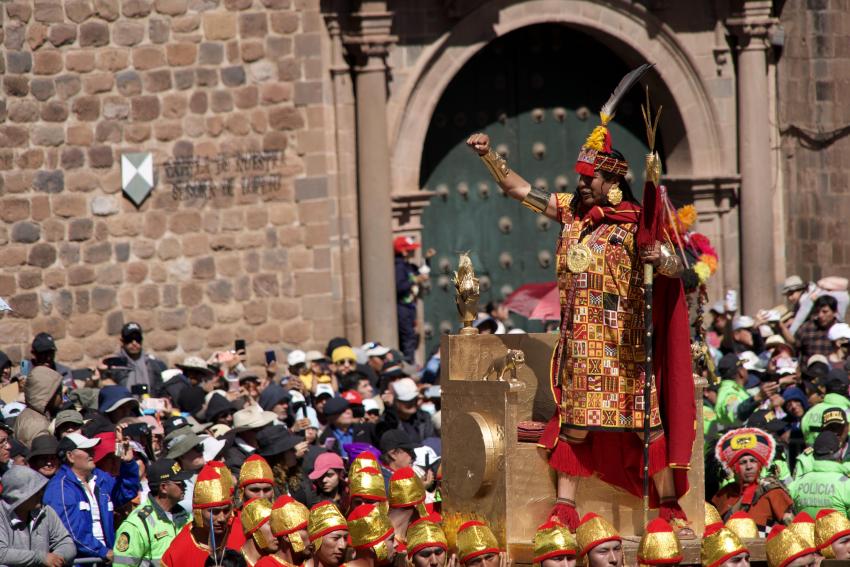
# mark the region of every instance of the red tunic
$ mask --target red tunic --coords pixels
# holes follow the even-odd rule
[[[246,542],[247,540],[244,534],[241,521],[241,514],[242,510],[238,509],[235,514],[227,540],[226,545],[227,548],[237,551],[241,551],[242,547]]]
[[[260,560],[255,563],[254,567],[303,567],[303,562],[301,565],[297,565],[289,563],[281,559],[275,554],[271,555],[263,556]]]
[[[191,532],[192,524],[190,521],[177,535],[161,558],[160,562],[163,567],[203,567],[206,561],[210,556],[211,549],[208,545],[197,542]]]

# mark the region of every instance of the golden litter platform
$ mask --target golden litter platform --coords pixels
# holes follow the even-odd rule
[[[441,343],[442,369],[442,428],[444,512],[448,532],[456,529],[460,522],[477,517],[486,518],[514,562],[520,564],[531,564],[531,543],[537,526],[546,521],[555,499],[555,475],[548,466],[545,454],[535,442],[518,442],[517,425],[524,421],[546,422],[555,409],[549,384],[549,364],[558,335],[541,333],[505,335],[445,335]],[[641,499],[592,477],[578,482],[577,505],[580,514],[592,511],[610,519],[627,541],[626,564],[632,564],[643,524],[643,512]],[[698,426],[690,470],[690,491],[681,502],[697,534],[702,534],[704,518],[703,429]],[[699,539],[683,542],[686,563],[699,563]],[[516,364],[516,381],[512,381],[510,365],[504,363],[509,351],[523,351],[525,364]],[[701,413],[702,387],[696,387],[697,407]],[[502,373],[505,381],[497,380]]]

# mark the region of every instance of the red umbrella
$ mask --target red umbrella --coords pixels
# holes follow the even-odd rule
[[[538,283],[526,284],[518,288],[506,298],[503,305],[509,310],[530,319],[541,320],[560,320],[560,302],[557,282]]]

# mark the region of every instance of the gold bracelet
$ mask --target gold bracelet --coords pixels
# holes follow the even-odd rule
[[[535,212],[539,214],[545,212],[549,205],[551,196],[550,192],[532,186],[529,192],[522,202],[523,205]]]
[[[510,172],[505,160],[501,155],[491,148],[488,152],[489,153],[479,156],[484,163],[497,183],[501,184],[508,176]]]

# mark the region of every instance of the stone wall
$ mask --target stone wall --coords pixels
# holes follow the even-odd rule
[[[846,0],[787,0],[780,18],[786,34],[786,41],[778,69],[779,126],[782,137],[782,159],[786,202],[787,270],[810,280],[829,275],[850,276],[850,244],[848,224],[850,217],[850,133],[850,101],[846,95],[850,80],[850,8]]]
[[[328,38],[316,0],[11,0],[0,4],[2,36],[0,119],[0,294],[16,311],[0,318],[0,347],[17,361],[35,333],[45,330],[56,336],[60,359],[78,367],[117,349],[119,328],[130,319],[142,323],[148,348],[174,361],[190,353],[208,355],[242,337],[249,343],[249,361],[259,364],[267,347],[317,347],[357,322],[355,312],[344,317],[342,275],[332,267],[346,251],[336,218],[334,124],[326,67]],[[139,209],[122,194],[121,155],[128,152],[153,152],[157,185]]]

